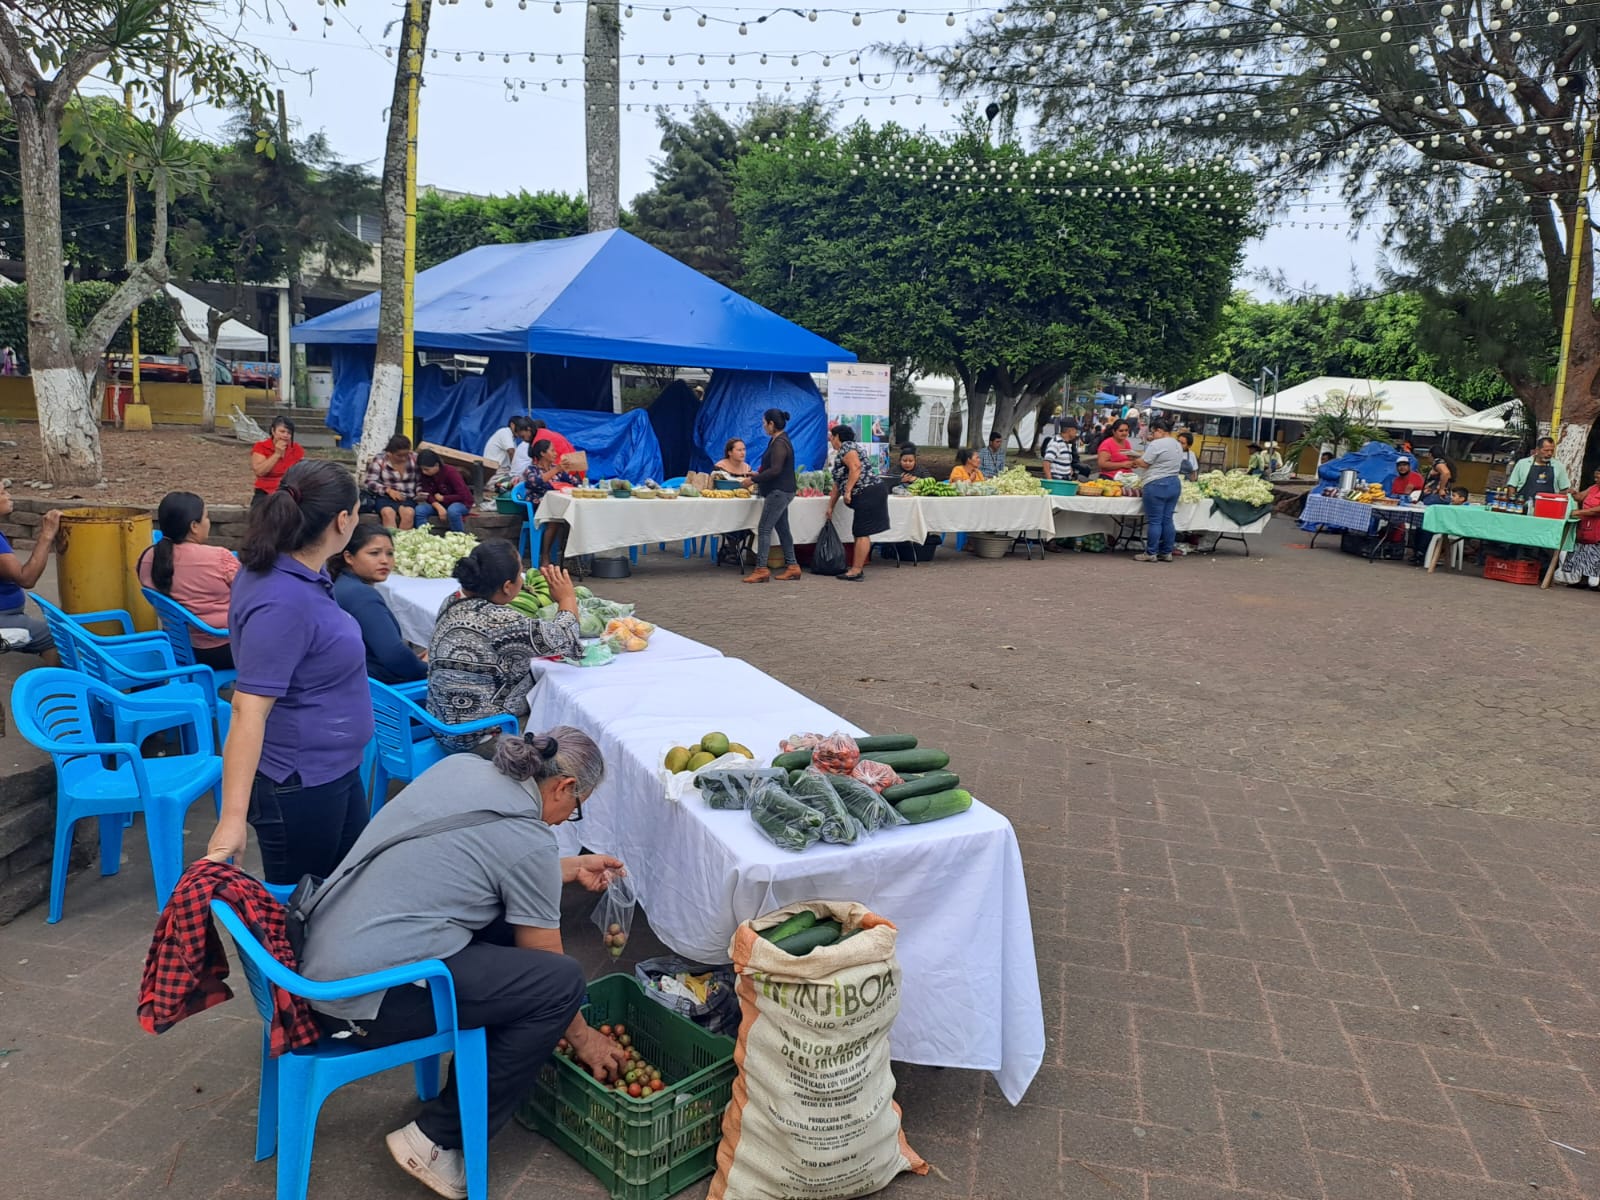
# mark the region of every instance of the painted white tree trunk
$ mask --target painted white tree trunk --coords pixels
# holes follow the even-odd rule
[[[53,482],[98,481],[102,474],[98,423],[93,412],[93,377],[71,367],[45,367],[33,370],[31,378],[38,414],[43,457]]]
[[[1555,457],[1566,469],[1571,484],[1580,491],[1584,490],[1587,482],[1582,476],[1583,463],[1592,427],[1591,423],[1580,423],[1563,421],[1557,441]]]
[[[588,219],[590,233],[618,228],[620,212],[619,180],[620,176],[620,24],[617,0],[587,0],[585,28],[585,125]]]
[[[396,415],[399,410],[403,380],[403,370],[401,364],[394,362],[377,362],[374,368],[358,455],[357,468],[358,474],[365,471],[367,464],[373,456],[382,452],[385,445],[394,434]]]

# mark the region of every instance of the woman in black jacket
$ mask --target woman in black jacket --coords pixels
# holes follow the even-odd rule
[[[749,583],[768,582],[774,577],[766,564],[775,530],[783,552],[785,566],[778,579],[794,581],[803,577],[797,562],[787,511],[797,489],[793,446],[785,432],[789,413],[772,407],[764,412],[764,428],[770,440],[758,470],[752,474],[750,481],[762,493],[763,505],[758,530],[755,570],[742,581]]]

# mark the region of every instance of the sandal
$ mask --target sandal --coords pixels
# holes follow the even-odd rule
[[[836,577],[838,579],[842,581],[853,582],[861,582],[864,576],[863,573],[859,573],[851,574],[847,572]]]

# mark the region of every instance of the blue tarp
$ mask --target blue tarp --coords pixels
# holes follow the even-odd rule
[[[1395,462],[1402,453],[1398,447],[1380,442],[1369,442],[1357,450],[1331,460],[1318,468],[1318,488],[1337,485],[1341,471],[1356,470],[1358,479],[1366,483],[1380,483],[1386,491],[1396,475]],[[1309,532],[1317,527],[1301,522],[1301,528]],[[1409,456],[1414,470],[1417,462],[1415,456]]]
[[[695,421],[694,450],[691,470],[706,471],[722,457],[726,440],[736,436],[746,441],[748,462],[758,465],[769,441],[763,426],[763,412],[774,407],[790,413],[787,431],[795,450],[797,470],[821,468],[828,452],[826,407],[816,386],[808,374],[789,375],[763,372],[719,371],[712,376]]]
[[[477,353],[510,352],[579,357],[615,362],[790,372],[824,372],[829,361],[855,361],[855,355],[752,302],[624,231],[613,230],[571,238],[478,247],[418,274],[415,285],[415,344],[421,348]],[[379,295],[374,293],[293,328],[291,342],[366,346],[376,344]]]
[[[663,478],[661,451],[647,414],[642,408],[619,414],[564,409],[534,409],[531,416],[544,420],[548,427],[563,435],[589,456],[588,479],[621,478],[636,482],[652,479],[659,481]]]
[[[650,404],[646,410],[661,450],[663,479],[673,479],[683,476],[690,470],[694,447],[693,432],[700,401],[688,384],[681,380],[672,380]]]

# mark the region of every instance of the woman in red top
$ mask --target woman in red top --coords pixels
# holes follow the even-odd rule
[[[268,438],[253,444],[251,462],[255,478],[252,508],[276,491],[285,472],[304,458],[304,449],[295,440],[295,425],[288,417],[279,415],[271,422]]]
[[[1600,589],[1600,467],[1594,473],[1592,486],[1583,493],[1577,502],[1579,506],[1571,515],[1578,519],[1575,548],[1563,555],[1560,569],[1569,580],[1572,587],[1585,581],[1590,589]]]
[[[1135,470],[1136,453],[1131,444],[1129,423],[1120,419],[1114,426],[1110,436],[1101,441],[1097,453],[1097,465],[1100,475],[1109,479],[1122,472],[1130,472]]]

